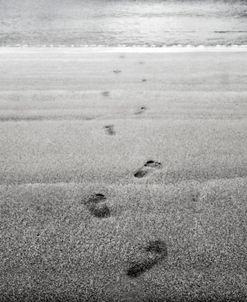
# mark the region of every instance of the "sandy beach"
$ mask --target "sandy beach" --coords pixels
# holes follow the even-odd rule
[[[167,51],[125,49],[70,49],[6,48],[0,50],[0,227],[1,239],[0,266],[0,301],[247,301],[247,245],[246,240],[247,218],[247,50],[207,50]]]

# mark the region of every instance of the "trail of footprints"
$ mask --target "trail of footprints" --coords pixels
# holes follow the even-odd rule
[[[168,253],[166,243],[163,241],[158,239],[150,241],[142,247],[142,251],[145,255],[144,260],[131,262],[128,269],[127,268],[126,275],[130,278],[137,278],[157,264],[168,256]],[[106,204],[107,199],[103,193],[97,193],[90,196],[84,203],[91,215],[96,218],[101,219],[106,219],[111,217],[111,212],[110,208]],[[142,178],[146,176],[157,169],[163,168],[160,162],[152,160],[148,160],[145,164],[134,173],[134,177],[138,178]],[[103,126],[108,135],[115,135],[116,133],[114,127],[115,126],[111,124]],[[143,114],[147,110],[146,106],[142,106],[134,113],[137,115]],[[109,97],[111,92],[107,91],[103,91],[102,94],[105,97]],[[118,74],[122,72],[121,70],[117,69],[112,72]],[[145,82],[148,80],[144,78],[140,81]],[[125,56],[121,54],[120,58],[125,58]],[[139,64],[144,64],[144,62],[140,61]]]
[[[128,269],[126,271],[126,275],[130,278],[137,278],[157,264],[168,256],[167,246],[165,242],[159,239],[150,241],[142,247],[142,251],[144,254],[144,259],[137,261],[131,262]],[[84,203],[91,215],[96,218],[101,219],[106,219],[111,217],[111,211],[106,203],[107,199],[105,195],[101,193],[97,193],[90,196]],[[149,160],[133,175],[136,177],[144,177],[149,171],[149,170],[161,168],[161,163],[153,160]]]
[[[97,193],[92,195],[85,201],[84,200],[84,204],[88,209],[92,216],[99,218],[107,218],[111,216],[110,210],[106,203],[105,204],[106,199],[105,195],[101,193]],[[154,170],[159,169],[163,166],[160,162],[152,160],[148,160],[143,166],[134,173],[134,177],[141,178],[152,172]]]
[[[108,135],[116,135],[116,130],[115,132],[114,125],[112,124],[108,125],[106,125],[103,127]],[[143,114],[147,109],[147,107],[146,106],[142,106],[133,114],[138,115]],[[102,94],[102,95],[107,96],[109,96],[109,92],[108,91],[104,91]]]
[[[104,128],[105,129],[107,134],[110,135],[115,135],[116,133],[114,129],[114,125],[105,125]],[[147,109],[145,106],[141,106],[135,113],[137,115],[144,113]],[[108,97],[110,96],[110,92],[108,91],[103,91],[102,94],[104,97]],[[113,73],[116,74],[116,75],[121,73],[123,71],[119,69],[115,69],[114,71],[113,69]],[[124,59],[125,57],[125,55],[120,55],[119,57],[120,59]],[[137,63],[141,65],[145,63],[143,61],[140,61]],[[148,79],[144,78],[140,81],[145,82],[147,82],[147,80]]]
[[[168,256],[167,246],[165,242],[161,240],[157,239],[158,240],[152,240],[142,247],[141,248],[145,258],[139,261],[132,261],[129,265],[128,269],[126,271],[126,275],[130,278],[137,278],[157,264]],[[105,219],[111,217],[111,212],[109,207],[107,206],[106,201],[107,199],[104,194],[100,193],[92,194],[85,202],[84,200],[84,205],[89,209],[90,214],[96,218]]]

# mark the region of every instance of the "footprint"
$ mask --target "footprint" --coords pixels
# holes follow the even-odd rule
[[[157,168],[161,168],[162,166],[163,165],[159,162],[152,160],[147,161],[144,165],[146,167]]]
[[[106,218],[111,216],[111,212],[109,208],[104,202],[106,199],[106,197],[102,194],[100,192],[89,197],[90,198],[86,201],[84,203],[88,209],[91,215],[98,218]]]
[[[146,82],[148,80],[144,78],[143,80],[142,78],[142,82]]]
[[[162,168],[162,164],[160,162],[152,160],[147,161],[144,165],[144,166],[139,169],[134,173],[134,177],[141,178],[142,178],[148,174],[154,169],[158,169]]]
[[[134,278],[138,277],[142,274],[148,270],[149,270],[158,262],[156,261],[151,261],[147,260],[142,262],[133,264],[128,270],[127,272],[127,276]]]
[[[102,92],[102,95],[105,96],[109,96],[110,94],[110,92],[109,91],[106,91]]]
[[[192,194],[192,200],[191,198],[192,202],[197,203],[198,202],[200,197],[200,193],[198,192],[194,192],[196,193]]]
[[[203,212],[203,209],[199,201],[200,195],[200,194],[198,191],[197,193],[193,193],[191,197],[191,200],[185,208],[192,212],[194,214],[199,214]]]
[[[134,113],[137,114],[141,114],[148,109],[144,106],[142,106],[138,109],[139,110]]]
[[[90,205],[94,204],[94,205],[105,200],[106,200],[106,199],[105,195],[104,195],[100,193],[96,193],[96,194],[91,195],[88,200],[83,203],[86,205]]]
[[[113,70],[114,73],[117,74],[121,73],[121,70]]]
[[[105,204],[98,204],[100,205],[95,205],[89,208],[89,210],[91,214],[92,215],[98,218],[107,218],[111,216],[111,213],[109,207]]]
[[[125,58],[125,56],[124,55],[120,55],[120,58]]]
[[[116,133],[114,129],[114,125],[108,125],[104,126],[104,127],[109,135],[115,135]]]
[[[134,278],[138,277],[142,274],[149,270],[155,265],[168,256],[167,246],[165,242],[160,240],[153,240],[155,241],[150,241],[146,247],[144,247],[145,252],[147,253],[146,257],[147,258],[142,261],[133,263],[129,268],[127,271],[127,276],[131,277],[129,278]]]
[[[141,178],[145,176],[148,172],[147,170],[140,169],[136,171],[134,175],[134,177]]]
[[[139,64],[142,65],[145,63],[143,61],[139,61]]]
[[[149,241],[149,243],[145,248],[146,251],[149,252],[154,253],[161,256],[162,258],[167,256],[168,254],[167,250],[167,246],[165,242],[160,240],[155,240],[153,241]]]

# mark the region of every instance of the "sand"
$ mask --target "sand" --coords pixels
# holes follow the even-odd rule
[[[1,220],[0,289],[1,301],[213,301],[244,301],[247,297],[247,246],[246,242],[247,184],[247,119],[246,90],[247,52],[239,51],[158,52],[51,49],[11,49],[0,52],[0,194]]]

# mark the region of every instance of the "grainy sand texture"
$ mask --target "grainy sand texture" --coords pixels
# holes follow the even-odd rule
[[[0,301],[247,301],[247,124],[247,51],[196,51],[190,52],[122,51],[86,49],[5,49],[0,52]]]

